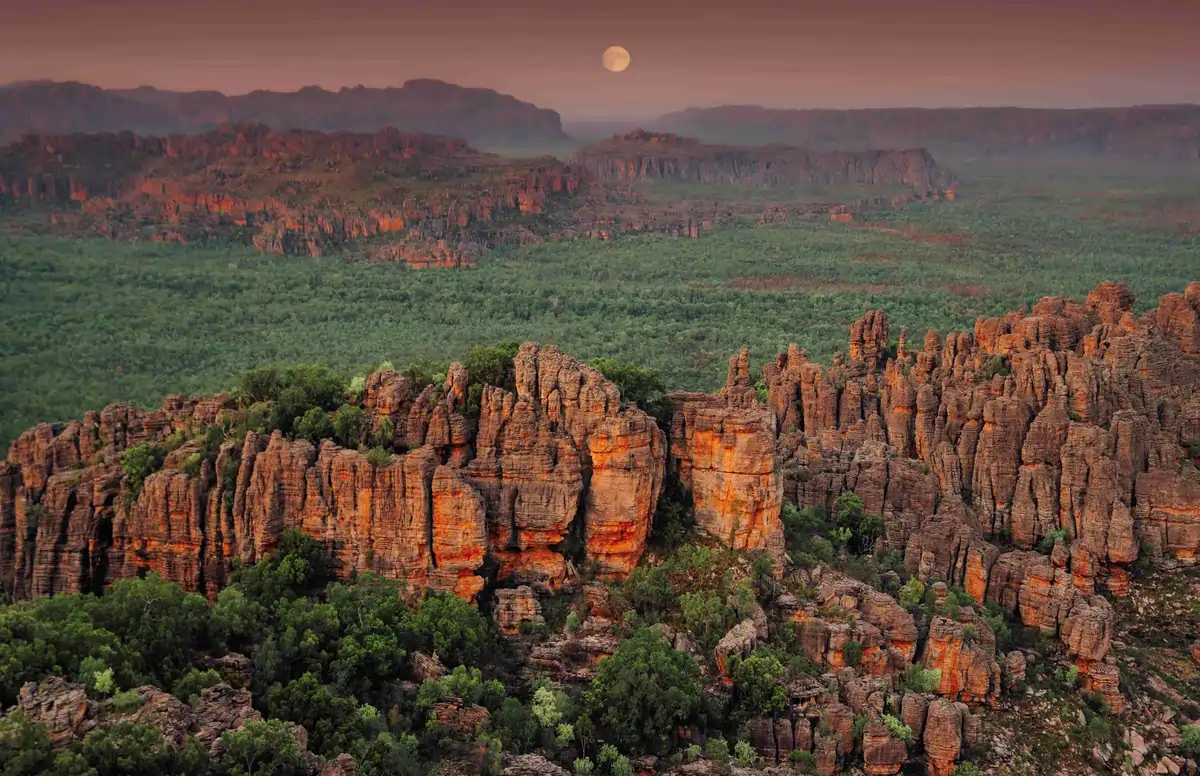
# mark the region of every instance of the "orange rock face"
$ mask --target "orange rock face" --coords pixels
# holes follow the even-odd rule
[[[766,550],[777,556],[783,552],[782,525],[779,518],[783,494],[774,456],[775,440],[775,420],[770,410],[758,404],[750,381],[747,352],[743,352],[731,360],[727,387],[719,396],[678,393],[671,396],[675,409],[671,431],[671,465],[683,486],[692,493],[697,523],[703,531],[736,549],[755,551]]]
[[[464,415],[468,376],[460,366],[450,368],[446,386],[417,393],[392,371],[371,375],[364,402],[375,429],[385,417],[393,423],[399,448],[411,450],[375,467],[357,450],[249,432],[240,445],[225,444],[216,457],[189,471],[184,464],[201,446],[186,442],[132,495],[117,460],[124,448],[144,441],[159,442],[175,431],[204,429],[230,404],[227,396],[201,401],[169,396],[161,411],[149,412],[117,405],[61,427],[39,426],[18,438],[0,469],[0,580],[14,597],[95,590],[112,580],[154,571],[188,589],[214,595],[227,578],[233,562],[255,563],[272,550],[285,529],[297,529],[315,537],[333,550],[337,572],[370,571],[405,581],[411,595],[430,587],[472,599],[484,589],[489,560],[498,561],[497,578],[561,584],[577,561],[595,561],[603,574],[626,574],[642,555],[661,486],[666,455],[666,436],[644,412],[622,404],[617,389],[596,371],[553,349],[526,345],[515,360],[516,392],[486,387],[476,431]],[[578,555],[563,554],[571,535],[582,540]]]

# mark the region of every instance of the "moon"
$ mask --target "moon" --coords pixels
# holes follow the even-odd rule
[[[631,61],[630,53],[624,48],[620,46],[611,46],[605,50],[602,56],[602,63],[605,68],[611,72],[618,73],[627,69]]]

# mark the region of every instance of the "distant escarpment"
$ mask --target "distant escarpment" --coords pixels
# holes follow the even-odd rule
[[[0,204],[25,207],[68,206],[53,217],[52,231],[184,242],[221,238],[250,243],[264,252],[318,256],[363,240],[369,258],[406,261],[414,266],[463,266],[498,244],[541,240],[532,230],[547,233],[553,228],[548,215],[556,203],[570,200],[580,180],[553,157],[519,162],[476,151],[459,139],[386,130],[371,134],[274,131],[261,124],[228,126],[205,134],[144,137],[129,133],[62,136],[32,136],[0,149]]]
[[[241,124],[194,135],[142,136],[131,133],[28,137],[0,148],[0,208],[48,214],[40,228],[57,234],[192,243],[219,239],[246,244],[268,253],[317,256],[341,252],[377,261],[402,261],[413,267],[459,267],[472,265],[496,247],[583,237],[605,239],[626,232],[654,232],[694,238],[721,222],[760,215],[761,205],[740,203],[692,202],[668,204],[647,199],[629,185],[637,176],[615,174],[619,158],[597,149],[569,166],[550,156],[518,161],[475,150],[460,139],[386,129],[375,133],[275,131],[262,124]],[[798,152],[790,173],[782,161],[761,163],[774,171],[767,178],[743,162],[722,157],[704,162],[706,180],[720,180],[742,168],[767,183],[784,183],[801,174],[829,183],[911,183],[914,188],[898,197],[865,197],[857,203],[803,204],[805,210],[899,207],[912,200],[941,193],[929,190],[939,172],[928,154],[820,154],[803,163]],[[774,149],[739,149],[747,158],[772,159]],[[664,169],[666,160],[648,160],[640,167]],[[674,138],[678,148],[703,148],[690,141]]]
[[[158,134],[206,131],[227,123],[264,123],[287,129],[372,132],[391,126],[404,131],[464,137],[475,143],[531,142],[564,139],[559,114],[488,89],[468,88],[429,79],[412,80],[397,88],[344,88],[336,92],[310,86],[293,93],[258,91],[231,97],[215,91],[175,92],[145,87],[129,90],[114,90],[78,83],[35,82],[0,87],[0,141],[12,141],[26,134],[62,134],[127,131]]]
[[[588,175],[599,180],[623,182],[654,180],[694,183],[728,183],[768,186],[783,186],[797,184],[835,185],[906,185],[922,192],[944,188],[951,182],[949,174],[939,167],[926,150],[813,152],[805,149],[776,145],[755,147],[708,145],[691,138],[638,130],[584,147],[572,158],[572,164]]]
[[[934,147],[965,146],[984,152],[1029,148],[1071,150],[1088,153],[1187,159],[1200,159],[1200,105],[1139,106],[1122,108],[1069,109],[1032,109],[1009,107],[863,109],[859,110],[779,109],[745,105],[730,105],[710,108],[694,108],[664,116],[654,123],[654,128],[697,136],[712,142],[781,142],[820,148]]]

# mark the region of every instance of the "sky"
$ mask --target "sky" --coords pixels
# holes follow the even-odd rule
[[[256,89],[293,90],[303,86],[394,86],[419,76],[495,89],[560,112],[567,121],[653,117],[683,107],[728,104],[831,108],[980,105],[1071,107],[1200,101],[1200,0],[760,0],[593,0],[105,0],[0,0],[0,83],[33,79],[77,80],[109,87],[153,86],[181,90],[214,89],[235,95]],[[624,45],[633,55],[630,69],[616,75],[601,68],[601,53],[608,45]]]

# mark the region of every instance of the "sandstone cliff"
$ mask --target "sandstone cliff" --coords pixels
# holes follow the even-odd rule
[[[134,493],[118,461],[123,449],[222,424],[235,408],[226,394],[205,400],[169,397],[157,412],[117,404],[66,424],[38,426],[18,438],[0,469],[0,586],[17,598],[97,589],[112,580],[154,571],[188,589],[214,594],[227,579],[233,561],[255,563],[274,547],[284,529],[299,529],[322,540],[332,550],[340,573],[364,569],[407,581],[414,593],[430,587],[473,598],[490,578],[558,585],[574,573],[575,563],[595,563],[601,574],[626,574],[642,555],[661,486],[667,441],[655,421],[635,407],[623,405],[616,387],[595,370],[553,349],[529,344],[514,359],[515,392],[494,386],[485,387],[477,421],[466,416],[467,370],[453,365],[445,385],[417,391],[394,371],[372,374],[362,403],[374,428],[390,423],[402,453],[382,463],[326,440],[318,444],[250,431],[240,443],[226,442],[213,459],[201,458],[199,440],[183,444]]]
[[[992,601],[1019,615],[1024,623],[1063,640],[1089,686],[1118,710],[1117,668],[1108,650],[1113,611],[1096,591],[1125,595],[1132,564],[1145,552],[1167,563],[1193,563],[1200,544],[1200,477],[1192,457],[1196,438],[1200,373],[1190,329],[1199,304],[1196,283],[1184,294],[1167,295],[1158,310],[1135,315],[1132,297],[1123,286],[1102,283],[1083,304],[1046,297],[1029,312],[978,320],[973,331],[944,337],[929,331],[920,350],[909,351],[903,332],[894,359],[878,363],[889,337],[886,315],[873,311],[853,327],[848,360],[838,359],[830,370],[811,363],[795,345],[764,368],[786,498],[801,506],[821,505],[831,509],[840,493],[854,491],[869,511],[884,517],[886,546],[904,553],[909,571],[925,581],[940,580],[961,586],[980,602]],[[964,647],[960,623],[936,621],[924,659],[943,670],[943,695],[972,702],[993,699],[999,688],[995,660],[983,665]],[[1053,542],[1049,556],[1031,548]]]
[[[390,128],[371,134],[274,131],[261,124],[227,125],[205,134],[144,137],[125,132],[117,135],[31,136],[0,150],[0,201],[41,209],[70,206],[51,218],[55,231],[138,239],[150,233],[155,240],[189,242],[217,237],[244,241],[265,252],[319,256],[357,242],[372,260],[405,261],[413,266],[468,266],[497,244],[541,241],[521,221],[544,216],[573,197],[579,178],[555,159],[513,161],[473,150],[462,140],[433,135],[402,133]]]
[[[730,183],[773,186],[796,184],[840,185],[906,185],[922,192],[944,188],[952,181],[947,173],[938,167],[932,156],[925,150],[821,152],[776,145],[752,147],[705,145],[694,139],[671,135],[637,131],[586,146],[573,157],[572,164],[596,179],[623,182],[654,180],[700,183]]]
[[[581,238],[606,239],[627,232],[653,232],[694,239],[720,223],[747,218],[789,219],[788,209],[774,207],[767,213],[756,203],[687,202],[667,204],[644,195],[587,161],[568,166],[551,157],[518,161],[476,151],[460,139],[386,129],[368,133],[272,130],[263,124],[245,122],[194,135],[142,136],[133,134],[29,135],[0,149],[0,206],[28,209],[46,216],[40,228],[57,234],[189,243],[219,239],[242,243],[268,253],[315,256],[338,253],[374,261],[400,261],[414,268],[472,266],[497,246]],[[808,163],[817,178],[880,185],[912,179],[913,189],[890,196],[868,196],[852,201],[798,203],[792,211],[796,216],[898,208],[941,195],[920,184],[935,169],[931,159],[871,153]],[[746,153],[777,154],[770,149],[749,149]]]

